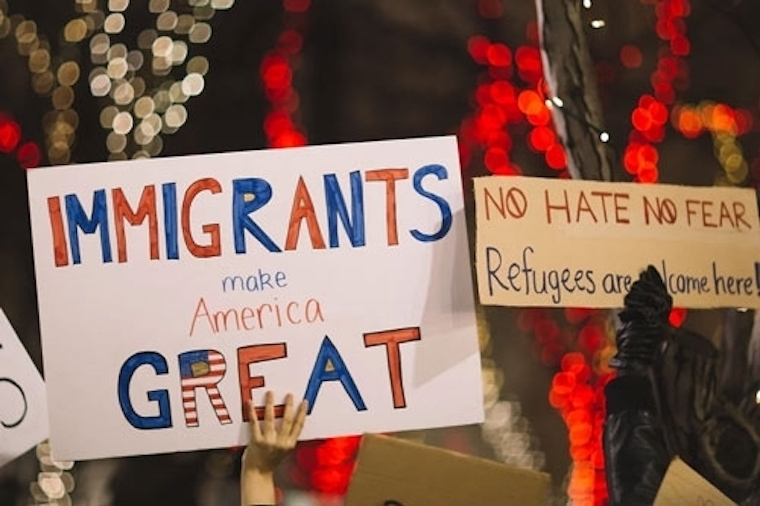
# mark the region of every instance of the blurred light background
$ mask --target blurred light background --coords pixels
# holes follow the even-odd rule
[[[529,0],[267,0],[0,0],[0,303],[40,368],[41,359],[24,169],[40,166],[457,133],[465,178],[493,173],[567,178],[566,157],[551,121],[551,107],[563,107],[562,97],[549,96],[543,79],[535,4]],[[746,0],[583,0],[583,17],[606,124],[590,125],[614,154],[617,180],[650,183],[756,186],[760,176],[758,121],[760,117],[760,40],[753,28],[760,19],[760,4]],[[601,391],[612,372],[605,366],[614,349],[614,331],[609,313],[572,308],[566,310],[482,308],[479,313],[487,419],[484,425],[424,431],[400,436],[552,474],[554,503],[603,504],[606,495],[599,437],[604,413]],[[44,444],[0,471],[0,505],[224,505],[238,502],[239,449],[74,463],[53,463]],[[339,504],[351,473],[358,437],[302,443],[279,476],[286,505]],[[722,316],[713,312],[673,311],[672,323],[690,325],[721,343]],[[749,373],[739,366],[726,374],[738,382]]]

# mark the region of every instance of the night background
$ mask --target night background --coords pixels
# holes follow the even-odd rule
[[[54,165],[450,134],[458,135],[464,178],[492,174],[568,178],[567,157],[551,120],[552,98],[543,79],[535,2],[528,0],[247,0],[0,0],[0,304],[39,368],[42,364],[25,176],[25,169],[56,170]],[[586,125],[602,141],[613,164],[612,180],[632,182],[755,187],[760,176],[760,3],[748,0],[543,0],[576,5],[580,8],[604,123]],[[609,312],[574,309],[480,308],[487,420],[483,426],[451,428],[399,435],[431,444],[551,473],[555,503],[603,504],[606,497],[600,439],[604,409],[600,393],[613,372],[605,365],[614,352],[614,333]],[[212,506],[238,502],[239,451],[235,449],[75,463],[52,463],[44,445],[0,470],[0,504],[155,505],[175,504]],[[302,443],[278,478],[288,504],[337,504],[350,476],[358,437]],[[725,311],[673,311],[670,322],[702,332],[724,350]],[[749,329],[745,345],[725,352],[724,383],[733,387],[760,379],[760,368],[748,356]],[[751,324],[752,310],[740,317]],[[473,212],[468,215],[474,239]]]

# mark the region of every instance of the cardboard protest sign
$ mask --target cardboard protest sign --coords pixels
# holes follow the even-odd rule
[[[521,306],[565,306],[607,308],[622,307],[623,299],[640,272],[650,264],[656,267],[663,277],[676,306],[695,308],[728,307],[760,308],[760,226],[754,190],[722,187],[692,187],[518,177],[483,177],[475,180],[477,233],[476,260],[480,302],[486,305]]]
[[[38,371],[12,327],[4,312],[0,308],[0,467],[20,456],[48,437],[48,419],[46,401],[45,386]]]
[[[733,506],[737,505],[679,458],[675,458],[671,463],[667,471],[654,502],[654,506],[682,506],[687,505],[710,506]]]
[[[481,380],[456,141],[453,136],[96,164],[31,170],[28,179],[43,346],[50,409],[52,453],[58,459],[74,460],[221,447],[247,443],[243,404],[252,395],[259,405],[266,390],[303,396],[311,403],[304,439],[474,423],[483,420]]]
[[[345,499],[345,506],[383,506],[391,504],[399,506],[422,506],[433,505],[442,506],[511,504],[529,506],[543,506],[548,496],[550,479],[547,474],[515,467],[446,450],[386,436],[367,435],[363,438],[357,459],[357,465],[350,482]]]

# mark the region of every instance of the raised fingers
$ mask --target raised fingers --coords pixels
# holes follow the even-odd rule
[[[256,412],[256,408],[253,399],[247,402],[247,407],[250,425],[250,432],[251,438],[255,440],[259,440],[263,437],[259,421]]]
[[[290,437],[291,437],[294,445],[301,433],[304,426],[306,417],[308,412],[308,400],[302,400],[298,407],[290,433]]]
[[[265,404],[264,425],[263,430],[265,435],[271,435],[275,434],[275,418],[274,399],[274,395],[272,391],[267,391],[265,395]]]
[[[283,413],[283,417],[282,422],[279,433],[280,435],[280,439],[285,439],[290,435],[294,421],[295,412],[293,405],[293,398],[292,394],[287,394],[285,400],[285,405]]]

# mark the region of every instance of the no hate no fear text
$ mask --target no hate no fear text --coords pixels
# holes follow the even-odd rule
[[[628,191],[594,190],[542,189],[540,201],[534,202],[520,187],[501,185],[497,191],[487,187],[483,187],[484,216],[486,220],[509,219],[520,219],[526,217],[532,205],[536,205],[545,223],[551,225],[574,224],[606,224],[627,225],[636,219],[634,208],[640,207],[639,223],[646,225],[671,225],[682,223],[689,227],[730,229],[742,231],[752,230],[752,225],[749,221],[749,211],[743,201],[735,200],[686,198],[682,199],[642,194],[640,203],[634,203]]]

